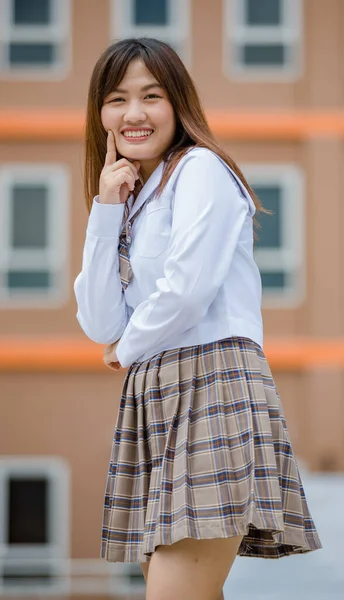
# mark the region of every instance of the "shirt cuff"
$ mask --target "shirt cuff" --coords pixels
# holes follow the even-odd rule
[[[122,224],[125,205],[123,204],[105,204],[99,202],[99,196],[96,196],[93,200],[92,206],[88,222],[87,232],[97,237],[118,238],[122,229]]]
[[[130,353],[126,352],[124,343],[121,338],[116,349],[116,354],[122,368],[126,368],[130,366],[138,358],[132,352],[130,357]],[[125,330],[127,334],[129,329],[130,331],[131,325],[130,320]]]

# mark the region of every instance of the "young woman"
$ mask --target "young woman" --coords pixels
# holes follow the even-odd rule
[[[308,507],[279,397],[262,348],[261,279],[253,257],[253,226],[256,213],[263,209],[236,164],[217,144],[207,124],[194,84],[179,57],[168,45],[150,38],[123,40],[109,47],[98,60],[90,82],[87,118],[85,187],[89,215],[82,269],[75,282],[79,324],[89,338],[105,345],[104,362],[115,370],[127,367],[113,445],[105,497],[101,557],[109,561],[141,562],[147,583],[147,600],[217,600],[236,555],[273,558],[312,551],[322,547]]]

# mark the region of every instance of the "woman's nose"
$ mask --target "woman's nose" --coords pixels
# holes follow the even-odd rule
[[[130,103],[127,107],[127,109],[123,117],[125,122],[129,122],[131,123],[141,121],[145,121],[146,119],[146,114],[141,104],[139,103]]]

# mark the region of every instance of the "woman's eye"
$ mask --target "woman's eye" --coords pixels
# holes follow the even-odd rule
[[[114,102],[115,103],[124,101],[124,98],[116,97],[118,98],[113,98],[109,101],[111,102]]]
[[[145,97],[147,99],[156,98],[160,98],[162,97],[156,94],[150,94]]]

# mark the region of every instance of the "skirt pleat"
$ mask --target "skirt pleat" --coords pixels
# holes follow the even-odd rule
[[[308,507],[296,459],[294,455],[280,399],[265,356],[260,346],[246,338],[234,337],[201,345],[165,351],[141,363],[135,363],[127,370],[114,437],[106,487],[102,534],[101,557],[112,562],[146,562],[159,545],[170,545],[184,538],[207,539],[244,535],[237,555],[267,558],[279,558],[287,555],[310,552],[322,546]]]

